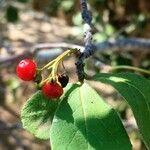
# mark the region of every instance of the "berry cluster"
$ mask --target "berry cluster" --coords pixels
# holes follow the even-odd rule
[[[34,81],[38,84],[42,91],[44,95],[51,99],[56,99],[60,97],[63,93],[63,86],[64,88],[67,84],[69,80],[69,77],[66,75],[57,75],[57,70],[58,64],[57,60],[56,62],[54,61],[48,65],[47,65],[41,69],[37,69],[37,65],[33,60],[29,59],[25,59],[21,61],[20,61],[17,66],[16,69],[16,73],[19,78],[25,81]],[[53,70],[52,72],[53,76],[46,79],[47,80],[42,81],[42,77],[41,72],[44,68],[51,67],[50,65],[53,64]]]

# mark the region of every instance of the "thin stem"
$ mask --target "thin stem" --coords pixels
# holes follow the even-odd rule
[[[71,50],[66,50],[65,52],[58,56],[55,60],[59,60],[57,62],[60,60],[61,60],[66,56],[71,54],[72,53],[74,52]]]
[[[65,51],[62,55],[61,55],[57,57],[55,62],[52,67],[52,77],[55,81],[56,79],[56,77],[58,70],[60,62],[64,61],[63,60],[66,56],[72,54],[70,53],[74,53],[70,50]]]
[[[66,50],[65,52],[60,55],[55,59],[51,61],[42,68],[38,70],[42,71],[44,71],[42,70],[49,68],[47,69],[51,68],[52,65],[56,62],[57,62],[63,58],[67,55],[71,54],[72,52],[73,54],[72,50]]]
[[[56,62],[52,68],[52,70],[51,75],[53,80],[55,81],[56,79],[57,71],[58,73],[59,62]]]
[[[42,71],[45,69],[49,69],[47,70],[51,69],[51,74],[44,80],[43,80],[39,83],[39,87],[40,87],[46,82],[53,80],[53,81],[57,81],[57,76],[59,65],[64,59],[65,57],[70,55],[73,54],[78,54],[78,50],[76,49],[70,49],[72,50],[67,50],[56,58],[43,67],[43,68],[37,70]]]
[[[123,69],[132,70],[136,71],[150,75],[150,71],[136,67],[128,66],[123,65],[121,66],[116,66],[111,68],[110,71],[113,71]]]
[[[49,66],[51,66],[55,61],[55,59],[51,61],[42,68],[38,70],[43,71],[45,69],[49,68]]]
[[[39,83],[39,87],[42,87],[44,83],[45,83],[51,79],[49,77]]]

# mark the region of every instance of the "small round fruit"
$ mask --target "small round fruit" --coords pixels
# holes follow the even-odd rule
[[[44,95],[51,99],[56,99],[60,97],[63,93],[63,88],[57,83],[47,83],[49,82],[45,83],[42,87],[42,91]]]
[[[30,59],[25,59],[21,61],[20,61],[16,68],[16,73],[19,78],[25,81],[29,81],[33,80],[36,74],[36,69],[37,67],[34,61]]]
[[[58,76],[58,80],[60,83],[62,87],[66,87],[66,85],[67,85],[69,81],[69,77],[67,75],[63,74]]]

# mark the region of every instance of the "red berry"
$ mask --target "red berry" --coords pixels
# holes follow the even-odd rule
[[[42,87],[42,91],[44,95],[51,99],[55,99],[60,97],[63,93],[63,88],[57,83],[45,83]]]
[[[36,67],[37,67],[34,61],[30,59],[25,59],[21,61],[20,61],[16,68],[16,72],[17,76],[23,80],[28,81],[29,81],[33,80],[36,74]]]

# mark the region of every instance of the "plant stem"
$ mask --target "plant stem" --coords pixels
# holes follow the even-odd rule
[[[43,71],[44,69],[51,68],[51,66],[55,64],[55,63],[60,61],[66,56],[71,54],[72,53],[77,53],[73,50],[66,50],[66,51],[53,60],[51,61],[42,68],[38,70]]]
[[[111,68],[111,72],[112,71],[123,69],[132,70],[136,71],[150,75],[150,71],[136,67],[128,66],[123,65],[121,66],[116,66]]]
[[[38,70],[42,71],[52,65],[55,61],[55,59],[51,61],[42,68]]]
[[[77,61],[76,63],[76,67],[77,71],[78,79],[80,82],[83,82],[85,77],[84,70],[84,60],[92,55],[94,52],[95,47],[94,47],[92,39],[92,18],[91,14],[88,9],[87,2],[87,0],[80,0],[81,10],[82,18],[84,22],[84,48],[82,52],[81,50],[81,55],[79,56]]]
[[[54,80],[55,82],[57,81],[57,77],[59,65],[64,59],[65,57],[70,55],[73,54],[78,54],[78,50],[76,49],[71,49],[67,50],[63,53],[53,60],[51,61],[42,68],[37,70],[42,72],[44,69],[49,69],[47,70],[51,69],[51,74],[44,80],[43,80],[39,83],[39,87],[40,87],[46,82],[51,81],[49,80]]]

